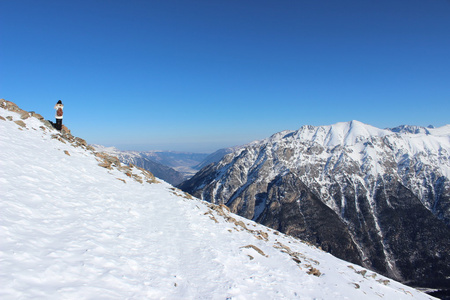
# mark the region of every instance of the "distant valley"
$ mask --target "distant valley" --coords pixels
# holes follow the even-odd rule
[[[217,162],[226,154],[230,153],[235,149],[231,148],[227,148],[221,149],[211,154],[186,152],[166,151],[159,151],[155,150],[151,151],[122,151],[114,147],[107,147],[100,145],[92,145],[97,151],[104,152],[117,157],[123,164],[132,164],[145,169],[151,172],[157,177],[173,185],[177,185],[190,178],[203,167],[209,164]]]

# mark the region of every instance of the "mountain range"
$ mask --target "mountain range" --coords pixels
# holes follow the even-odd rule
[[[251,143],[227,155],[223,159],[200,170],[196,175],[179,186],[182,190],[211,203],[227,205],[232,212],[313,244],[337,256],[408,284],[417,286],[450,287],[450,182],[450,124],[436,129],[414,126],[401,126],[389,129],[381,129],[356,121],[350,121],[327,126],[303,126],[299,130],[279,132],[264,140]]]

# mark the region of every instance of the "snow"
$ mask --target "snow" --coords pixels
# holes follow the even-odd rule
[[[24,120],[26,128],[12,122],[20,119],[20,115],[0,108],[0,181],[1,185],[0,218],[0,299],[356,299],[428,299],[432,297],[355,265],[345,262],[302,242],[194,199],[161,180],[157,183],[139,183],[115,167],[111,170],[98,166],[98,157],[84,147],[77,147],[65,140],[58,140],[59,134],[33,117]],[[133,173],[138,174],[141,170],[133,169]]]

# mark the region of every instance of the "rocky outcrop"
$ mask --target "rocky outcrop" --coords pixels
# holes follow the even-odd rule
[[[100,166],[110,170],[116,169],[124,173],[132,179],[141,183],[160,183],[151,172],[132,164],[122,164],[118,158],[107,153],[102,152],[98,152],[83,139],[72,135],[70,130],[64,125],[62,126],[62,130],[60,131],[55,130],[52,123],[44,119],[41,115],[34,112],[28,112],[21,109],[14,103],[0,98],[0,107],[12,112],[19,114],[21,120],[17,120],[12,116],[7,116],[6,118],[0,117],[1,120],[6,121],[13,121],[18,125],[20,129],[28,129],[25,122],[23,121],[32,116],[42,122],[42,126],[40,126],[40,130],[46,131],[50,131],[50,135],[52,139],[55,139],[63,143],[72,145],[74,147],[80,147],[85,149],[94,153],[98,161]],[[69,151],[65,150],[64,153],[70,157]]]
[[[203,168],[192,178],[178,186],[183,190],[197,197],[216,204],[225,204],[235,213],[314,244],[338,257],[361,265],[411,285],[442,287],[450,285],[450,257],[444,253],[450,248],[449,214],[450,210],[450,188],[448,175],[450,171],[450,127],[420,129],[407,126],[393,130],[382,130],[356,121],[321,127],[306,126],[297,131],[287,131],[278,133],[263,141],[250,144],[226,156],[219,162]]]
[[[6,110],[18,113],[20,116],[20,120],[16,120],[15,123],[22,127],[26,127],[24,122],[22,121],[21,123],[21,120],[24,120],[30,117],[33,117],[41,121],[45,127],[50,128],[54,128],[53,124],[49,121],[44,119],[42,115],[38,114],[33,111],[29,112],[21,109],[18,105],[13,102],[4,99],[0,99],[0,107],[6,109]],[[66,132],[70,134],[70,130],[68,130],[63,124],[63,128],[62,133]]]
[[[277,176],[267,185],[267,193],[264,195],[258,195],[258,201],[266,201],[266,205],[264,210],[256,220],[265,225],[282,232],[309,242],[319,246],[324,250],[329,252],[339,257],[345,257],[347,261],[362,265],[362,258],[355,243],[347,229],[346,223],[305,186],[294,173],[288,173],[281,176]]]

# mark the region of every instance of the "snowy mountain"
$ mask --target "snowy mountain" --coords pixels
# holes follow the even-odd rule
[[[230,213],[224,206],[217,206],[198,200],[162,181],[143,169],[122,165],[117,159],[106,154],[96,152],[81,139],[74,137],[67,132],[59,133],[39,115],[24,112],[12,103],[0,100],[0,180],[1,184],[0,219],[0,299],[338,299],[432,299],[428,295],[355,265],[338,259],[327,253],[296,239]]]
[[[173,185],[177,185],[193,176],[200,168],[196,166],[203,161],[209,154],[197,153],[193,153],[169,151],[122,151],[114,147],[107,147],[100,145],[91,145],[97,150],[118,157],[121,162],[125,164],[132,164],[145,169],[151,172],[156,176],[164,180]]]
[[[225,204],[235,213],[290,235],[306,240],[339,257],[366,267],[411,285],[420,286],[446,287],[450,286],[450,193],[450,124],[439,128],[430,128],[403,126],[392,129],[381,129],[356,121],[326,126],[304,126],[298,130],[280,132],[264,140],[252,143],[224,157],[220,162],[203,168],[194,177],[180,185],[181,189],[199,198],[215,204]]]

